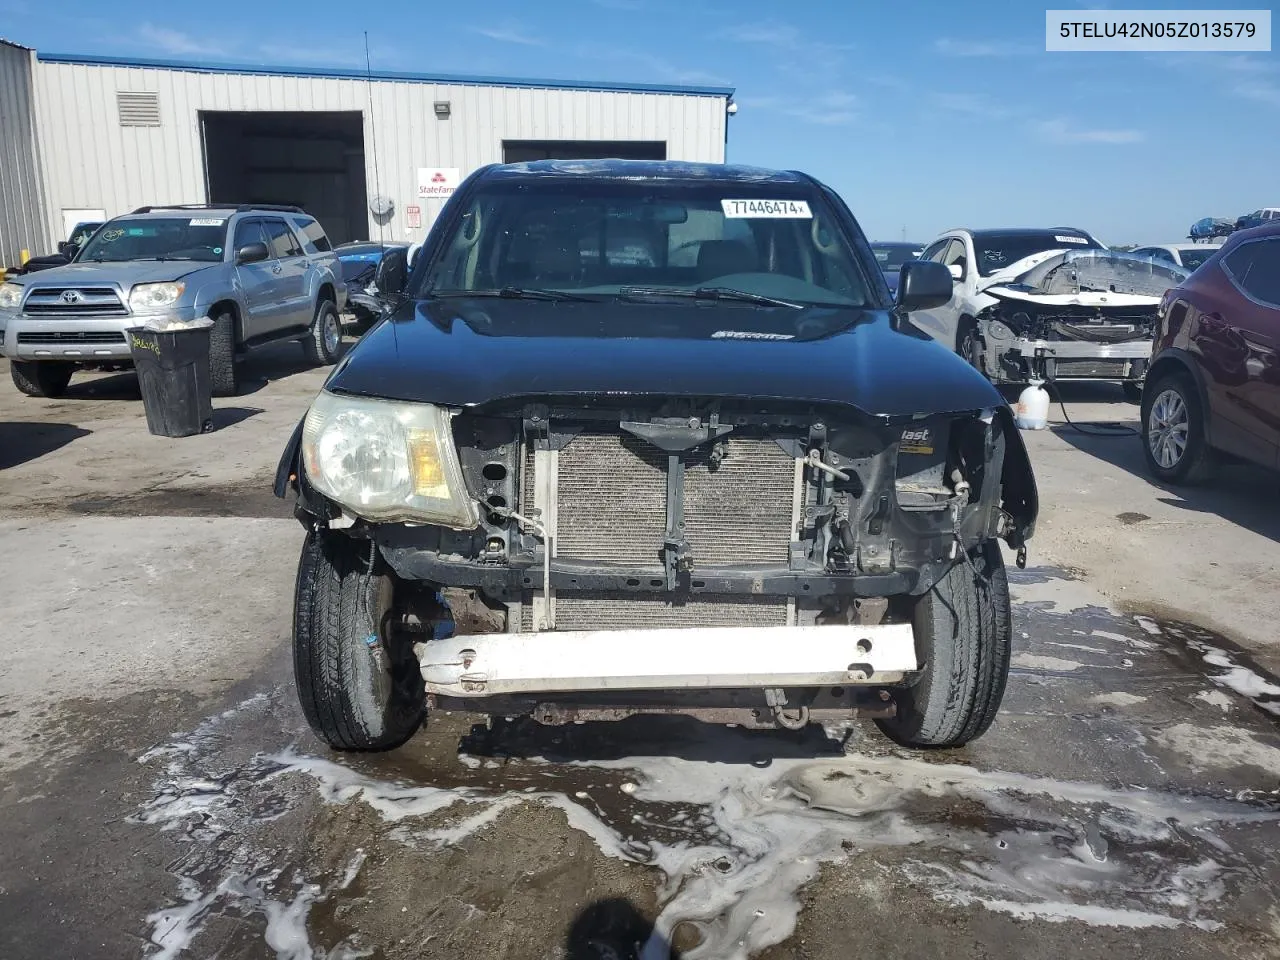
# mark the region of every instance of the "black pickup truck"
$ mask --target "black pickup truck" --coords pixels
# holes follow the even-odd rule
[[[434,707],[531,716],[543,724],[617,718],[640,712],[680,712],[712,721],[797,728],[810,721],[865,715],[905,746],[957,746],[983,734],[999,710],[1010,661],[1010,610],[1001,539],[1022,559],[1038,513],[1034,476],[1007,404],[970,364],[911,326],[906,314],[947,302],[953,281],[940,263],[907,262],[893,299],[858,223],[835,192],[802,173],[674,162],[544,161],[482,168],[467,179],[441,213],[401,294],[335,370],[288,444],[275,483],[308,530],[297,576],[294,637],[296,679],[303,710],[316,733],[336,749],[387,749],[407,740]]]

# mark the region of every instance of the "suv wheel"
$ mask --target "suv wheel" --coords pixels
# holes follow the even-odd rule
[[[1213,452],[1206,442],[1204,432],[1204,415],[1196,388],[1190,377],[1184,373],[1168,373],[1143,389],[1141,408],[1143,451],[1149,468],[1155,477],[1164,482],[1193,484],[1207,480],[1213,475],[1215,464]]]
[[[970,556],[972,563],[963,560],[953,565],[944,577],[917,602],[914,613],[915,640],[924,665],[916,683],[895,693],[899,712],[893,719],[876,721],[881,730],[894,741],[908,747],[958,747],[982,735],[994,720],[1003,698],[1009,670],[1012,628],[1008,584],[1000,548],[996,540],[988,540]]]
[[[293,643],[295,678],[302,709],[312,730],[331,747],[341,750],[385,750],[401,745],[418,730],[426,714],[425,685],[410,641],[389,634],[385,626],[392,606],[394,584],[373,542],[320,531],[309,534],[304,543],[296,583]]]
[[[210,332],[210,370],[212,390],[213,395],[220,397],[233,396],[237,393],[236,334],[235,318],[229,311],[222,311],[212,317],[213,326]]]
[[[28,361],[10,360],[12,382],[20,392],[30,397],[56,398],[64,395],[74,371],[75,363],[61,361]]]
[[[331,300],[323,299],[318,302],[315,315],[307,337],[302,342],[309,362],[318,365],[332,365],[337,359],[342,340],[342,329],[336,306]]]

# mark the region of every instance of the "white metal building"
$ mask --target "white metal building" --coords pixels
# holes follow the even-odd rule
[[[371,79],[361,72],[43,54],[12,46],[0,48],[1,146],[6,170],[0,170],[0,262],[16,263],[15,245],[37,252],[68,233],[74,223],[158,203],[245,202],[298,203],[319,218],[335,242],[369,238],[420,240],[459,178],[487,163],[543,158],[619,157],[723,162],[732,89],[374,72]]]

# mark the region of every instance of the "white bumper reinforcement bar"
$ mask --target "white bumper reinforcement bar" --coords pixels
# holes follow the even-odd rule
[[[1147,359],[1152,355],[1153,342],[1150,338],[1114,343],[1103,343],[1067,340],[1032,340],[1023,338],[1013,341],[994,341],[998,351],[1017,353],[1025,357],[1034,357],[1041,350],[1049,357],[1076,359],[1085,358],[1112,359]]]
[[[744,688],[896,683],[918,668],[912,626],[904,625],[650,629],[474,635],[427,642],[416,646],[428,694],[465,697],[583,691]]]

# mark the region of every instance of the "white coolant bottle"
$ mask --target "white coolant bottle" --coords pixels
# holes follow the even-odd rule
[[[1050,401],[1049,396],[1043,385],[1043,381],[1033,379],[1020,395],[1014,410],[1016,422],[1020,429],[1029,430],[1040,430],[1046,428]]]

